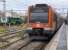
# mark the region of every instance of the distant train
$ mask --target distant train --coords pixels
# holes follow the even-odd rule
[[[8,26],[8,24],[15,25],[19,25],[23,23],[24,22],[23,19],[15,17],[6,17],[5,19],[1,18],[0,19],[0,24],[2,24],[6,23]]]
[[[35,4],[37,5],[29,6],[28,13],[28,27],[26,32],[27,32],[30,38],[30,39],[35,40],[41,40],[50,39],[53,34],[56,34],[54,32],[58,30],[56,29],[60,29],[59,28],[62,24],[63,23],[63,19],[60,17],[58,16],[60,15],[56,15],[58,14],[54,11],[56,10],[52,10],[54,9],[50,6],[46,4]]]
[[[68,25],[68,14],[67,17],[65,19],[65,24]]]

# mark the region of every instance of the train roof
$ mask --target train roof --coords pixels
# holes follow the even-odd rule
[[[37,4],[34,6],[39,7],[48,7],[48,5],[46,4]]]

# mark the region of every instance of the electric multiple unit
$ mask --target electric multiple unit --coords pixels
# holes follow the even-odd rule
[[[60,18],[57,14],[52,8],[52,7],[46,4],[35,4],[37,5],[30,6],[28,10],[28,25],[27,32],[29,36],[32,40],[37,39],[38,40],[49,39],[54,33],[62,24],[62,18]]]

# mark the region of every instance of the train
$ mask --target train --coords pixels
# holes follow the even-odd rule
[[[44,40],[49,39],[53,36],[51,35],[54,35],[56,31],[60,28],[63,22],[63,19],[59,16],[61,15],[57,15],[59,14],[54,10],[56,9],[53,9],[50,5],[46,4],[34,4],[36,5],[29,6],[28,11],[28,16],[27,23],[28,21],[28,26],[26,30],[26,31],[28,34],[30,39],[33,40]]]
[[[25,22],[24,21],[24,20],[20,18],[16,17],[6,17],[5,19],[1,18],[0,19],[0,25],[2,25],[6,23],[7,25],[11,24],[12,25],[19,25]]]

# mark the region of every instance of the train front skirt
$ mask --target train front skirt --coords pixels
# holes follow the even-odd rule
[[[32,30],[28,30],[26,31],[28,34],[30,38],[30,39],[35,40],[45,40],[50,39],[53,34],[53,31],[52,30],[48,30],[38,29],[34,29]]]

